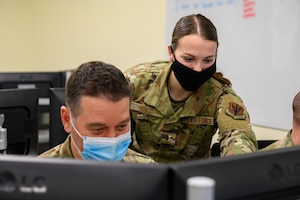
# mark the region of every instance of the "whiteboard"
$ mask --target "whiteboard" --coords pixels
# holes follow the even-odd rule
[[[183,16],[195,13],[201,13],[212,21],[217,28],[219,41],[219,46],[217,60],[217,70],[223,73],[225,77],[229,78],[233,85],[232,87],[243,100],[249,113],[252,124],[262,126],[287,130],[292,128],[292,100],[300,88],[300,0],[167,0],[166,33],[166,37],[167,45],[170,45],[172,32],[176,22]]]

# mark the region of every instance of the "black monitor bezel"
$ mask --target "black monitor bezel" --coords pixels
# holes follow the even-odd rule
[[[196,176],[204,176],[212,178],[216,181],[215,192],[215,199],[250,199],[254,200],[269,199],[288,199],[292,199],[296,196],[300,199],[300,161],[299,157],[300,153],[300,146],[293,147],[290,147],[257,152],[233,156],[204,159],[171,164],[173,181],[173,194],[174,200],[177,200],[186,198],[187,187],[186,182],[188,178]]]
[[[45,71],[47,72],[1,72],[0,75],[0,89],[19,88],[21,84],[22,85],[30,87],[32,87],[28,85],[47,84],[48,88],[57,87],[64,87],[66,81],[66,77],[65,73],[58,71],[60,72],[51,72]],[[38,93],[40,98],[48,98],[49,94],[48,90],[47,90],[37,87],[39,89],[39,93]]]
[[[38,150],[38,92],[36,88],[26,89],[21,89],[13,88],[11,89],[0,89],[0,113],[4,113],[4,121],[3,128],[7,128],[7,142],[8,146],[7,149],[7,153],[15,154],[30,155],[36,155]],[[25,117],[24,121],[18,120],[19,114],[14,114],[14,116],[10,116],[9,113],[16,113],[14,111],[19,111],[23,113],[26,113],[27,117]],[[24,144],[24,151],[20,152],[19,150],[15,151],[14,149],[18,149],[20,147],[21,143]],[[17,124],[21,122],[23,124]]]
[[[71,199],[75,200],[88,199],[106,199],[117,200],[121,199],[140,200],[168,200],[169,190],[168,176],[169,174],[169,168],[164,165],[155,165],[132,163],[104,162],[86,160],[41,158],[34,158],[15,156],[5,156],[0,158],[0,199],[12,199],[16,200],[21,199],[38,199],[42,200],[63,199]]]
[[[50,88],[50,115],[49,134],[49,148],[51,148],[63,142],[66,138],[68,134],[65,131],[61,121],[60,108],[63,105],[65,105],[65,88]]]

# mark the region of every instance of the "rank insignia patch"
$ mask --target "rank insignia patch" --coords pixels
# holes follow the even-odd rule
[[[229,108],[226,108],[225,112],[234,119],[239,119],[244,120],[246,117],[245,113],[244,115],[244,111],[243,107],[233,102],[230,102],[229,104]]]

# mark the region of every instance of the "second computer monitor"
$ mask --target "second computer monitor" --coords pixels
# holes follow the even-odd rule
[[[60,107],[65,104],[65,88],[50,88],[50,117],[49,136],[49,147],[51,148],[61,143],[66,139],[67,135],[67,134],[64,129],[61,120],[60,111]]]
[[[172,188],[174,200],[181,200],[186,198],[187,192],[187,186],[186,182],[188,178],[198,176],[203,176],[211,178],[215,180],[215,200],[243,199],[244,200],[263,200],[267,199],[278,200],[289,200],[300,199],[300,161],[299,157],[300,153],[300,146],[296,147],[293,147],[271,150],[263,152],[250,153],[242,155],[215,158],[184,162],[171,165],[173,175]]]

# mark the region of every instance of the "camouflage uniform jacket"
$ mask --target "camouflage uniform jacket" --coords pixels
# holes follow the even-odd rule
[[[125,76],[131,84],[132,90],[132,102],[131,107],[133,137],[134,140],[132,148],[137,151],[150,156],[156,161],[165,163],[169,162],[187,160],[208,157],[210,153],[210,146],[213,135],[219,130],[218,140],[220,141],[222,155],[233,155],[256,151],[257,149],[257,143],[255,135],[250,125],[250,121],[248,113],[242,101],[230,87],[213,78],[211,78],[199,87],[198,90],[189,97],[176,109],[173,108],[168,92],[167,80],[171,69],[171,63],[162,61],[158,61],[153,63],[144,63],[130,68],[124,72]]]
[[[70,158],[74,158],[71,150],[71,146],[70,144],[71,140],[70,134],[62,144],[58,145],[39,155],[38,157],[47,157]],[[130,149],[128,149],[127,153],[123,159],[122,162],[138,163],[151,164],[157,164],[153,159],[149,157],[136,152]]]
[[[287,136],[282,139],[275,142],[262,149],[259,150],[261,151],[270,150],[280,148],[289,147],[294,146],[293,143],[291,136],[292,132],[292,130],[290,130],[287,135]]]

